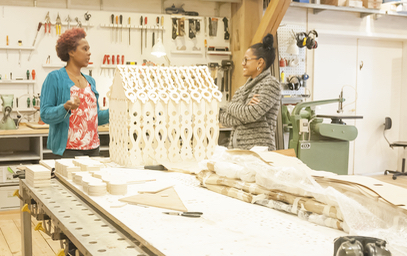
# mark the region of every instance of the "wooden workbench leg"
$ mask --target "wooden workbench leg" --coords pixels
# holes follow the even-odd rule
[[[32,256],[32,237],[31,218],[31,214],[28,212],[24,211],[20,211],[21,220],[21,224],[22,252],[22,256]],[[20,200],[20,210],[26,204],[24,203],[29,203],[30,201],[25,192],[20,181],[20,196],[21,196],[23,200]]]

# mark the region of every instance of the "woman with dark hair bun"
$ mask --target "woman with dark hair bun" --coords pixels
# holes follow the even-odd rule
[[[45,123],[49,124],[49,134],[47,142],[47,146],[56,155],[69,158],[85,155],[92,156],[98,156],[100,143],[98,132],[98,125],[102,125],[109,122],[109,110],[100,110],[98,102],[99,95],[96,89],[96,85],[95,80],[91,77],[82,73],[80,68],[87,67],[91,56],[90,47],[86,38],[86,32],[81,28],[72,28],[63,33],[57,41],[56,50],[58,56],[62,61],[67,62],[66,66],[58,70],[53,71],[48,74],[42,86],[41,93],[40,112],[41,118]]]
[[[278,112],[280,105],[281,90],[279,81],[271,75],[270,68],[275,59],[275,49],[273,46],[274,40],[272,34],[267,34],[263,39],[262,43],[258,43],[251,46],[246,52],[242,61],[243,73],[244,77],[249,77],[246,83],[236,91],[230,103],[220,109],[219,118],[221,124],[226,127],[233,127],[229,143],[229,148],[236,148],[249,150],[255,146],[264,146],[271,150],[275,150],[275,134]]]

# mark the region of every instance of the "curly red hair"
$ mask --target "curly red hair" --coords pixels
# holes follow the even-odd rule
[[[75,51],[78,45],[78,41],[81,39],[86,37],[86,33],[84,29],[82,28],[74,28],[66,30],[62,35],[61,35],[57,41],[56,47],[56,51],[59,58],[63,61],[67,62],[69,59],[69,52],[73,50],[74,51]]]

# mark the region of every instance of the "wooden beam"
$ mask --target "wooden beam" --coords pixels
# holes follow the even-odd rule
[[[241,64],[241,61],[246,51],[249,47],[256,30],[260,23],[261,18],[263,14],[263,0],[244,0],[240,3],[234,3],[231,5],[232,9],[231,28],[232,33],[231,42],[232,60],[234,64],[232,72],[232,90],[231,95],[233,95],[236,90],[246,82],[247,78],[243,77],[243,72]]]
[[[251,41],[251,45],[256,43],[261,42],[262,38],[268,33],[275,35],[280,24],[286,12],[290,5],[291,0],[271,0],[263,16],[255,34]]]

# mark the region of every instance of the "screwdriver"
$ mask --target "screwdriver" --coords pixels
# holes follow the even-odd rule
[[[119,33],[118,30],[118,16],[116,16],[116,42],[118,42]]]
[[[123,17],[124,16],[120,15],[120,19],[121,33],[121,38],[120,42],[122,42],[123,34],[123,26],[122,25]]]
[[[157,31],[157,40],[159,37],[159,29],[158,31],[159,27],[160,23],[159,24],[160,19],[158,15],[156,19]]]
[[[120,55],[117,55],[117,57],[116,61],[117,65],[120,65]]]
[[[36,34],[33,42],[32,46],[34,46],[36,41],[37,36],[41,28],[42,24],[43,23],[39,22]],[[30,61],[31,56],[32,52],[31,50],[28,58],[28,61]]]
[[[9,38],[7,34],[6,39],[6,44],[8,47],[9,43]],[[6,50],[7,58],[8,61],[8,50]],[[30,50],[30,52],[31,52],[31,51]]]
[[[147,26],[146,26],[145,30],[145,46],[147,49]],[[145,26],[146,24],[147,25],[147,17],[145,17]]]
[[[130,44],[130,39],[131,25],[131,19],[129,16],[128,20],[129,30],[129,46]]]
[[[163,28],[164,20],[164,16],[161,16],[161,24],[162,34],[161,34],[162,36],[161,40],[162,38],[162,42],[163,44],[163,40],[164,26]]]
[[[140,19],[140,23],[141,27],[140,32],[141,30],[141,54],[143,53],[143,49],[142,45],[143,41],[143,16],[141,16]]]
[[[112,30],[112,42],[114,42],[114,14],[111,15]]]

